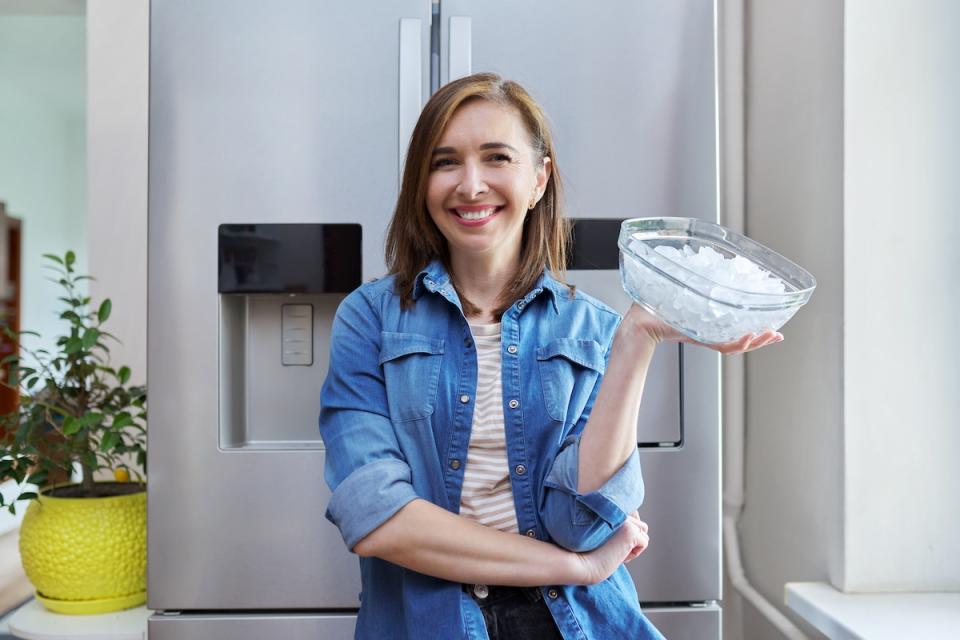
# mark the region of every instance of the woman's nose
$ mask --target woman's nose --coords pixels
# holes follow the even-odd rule
[[[484,178],[482,169],[474,163],[467,162],[463,165],[463,169],[461,175],[461,179],[457,187],[457,192],[460,196],[471,199],[475,198],[479,194],[485,193],[488,189],[487,185]]]

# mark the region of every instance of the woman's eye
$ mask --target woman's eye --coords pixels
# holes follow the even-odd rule
[[[513,159],[509,155],[503,154],[497,153],[499,154],[494,154],[490,156],[490,160],[497,162],[509,162]]]
[[[431,165],[431,169],[439,169],[454,164],[453,160],[449,158],[441,158],[434,161]]]

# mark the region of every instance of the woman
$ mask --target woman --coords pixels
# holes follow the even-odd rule
[[[649,542],[647,526],[636,515],[644,494],[634,434],[645,377],[656,344],[687,339],[634,304],[624,318],[596,300],[561,283],[569,231],[561,210],[555,151],[543,111],[520,86],[491,74],[478,74],[446,84],[428,102],[413,133],[397,206],[386,238],[388,277],[362,286],[343,301],[334,322],[329,372],[321,393],[320,430],[327,449],[326,479],[333,492],[326,516],[339,527],[349,548],[361,557],[362,591],[356,638],[662,638],[642,614],[633,582],[623,564],[641,553]],[[724,352],[744,352],[783,338],[769,331],[717,348]]]

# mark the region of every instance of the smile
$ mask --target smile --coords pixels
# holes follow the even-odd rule
[[[497,213],[504,207],[500,206],[486,206],[478,207],[473,206],[469,207],[458,207],[449,211],[464,220],[473,221],[486,220]]]

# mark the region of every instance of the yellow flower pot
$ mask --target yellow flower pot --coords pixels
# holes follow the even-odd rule
[[[79,497],[53,497],[44,493],[30,503],[20,529],[20,551],[24,570],[37,592],[37,598],[48,608],[59,613],[78,614],[104,613],[137,606],[146,602],[146,491],[98,498]]]

